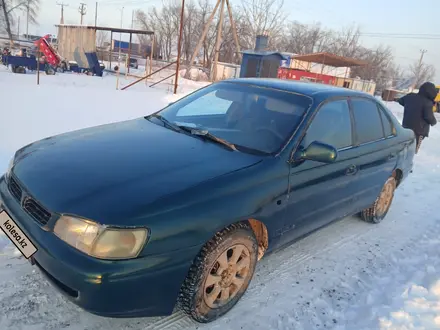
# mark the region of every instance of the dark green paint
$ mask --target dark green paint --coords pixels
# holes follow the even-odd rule
[[[264,223],[269,231],[269,252],[339,218],[356,213],[372,204],[387,178],[397,169],[404,179],[411,171],[415,148],[414,133],[402,128],[395,118],[388,112],[397,132],[395,136],[365,145],[358,145],[336,152],[333,147],[315,143],[307,150],[299,151],[298,146],[317,109],[329,99],[365,97],[376,102],[373,97],[350,90],[332,88],[316,84],[305,84],[266,79],[240,79],[233,82],[290,91],[306,95],[314,100],[299,127],[276,156],[258,156],[229,150],[219,145],[186,135],[152,123],[144,118],[77,131],[45,139],[22,148],[16,153],[13,174],[26,191],[54,214],[48,225],[43,228],[24,212],[17,201],[10,195],[5,177],[0,178],[0,207],[5,209],[39,249],[34,258],[53,281],[73,302],[94,313],[116,317],[167,315],[173,311],[179,289],[192,261],[206,242],[218,231],[232,223],[254,218]],[[91,219],[104,224],[119,226],[147,226],[151,232],[150,240],[137,259],[121,261],[98,260],[85,255],[58,239],[51,231],[57,218],[63,212]],[[71,294],[75,291],[80,292],[78,298]]]

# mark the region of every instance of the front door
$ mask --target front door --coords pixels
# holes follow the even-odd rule
[[[335,163],[327,164],[311,161],[306,161],[296,164],[292,164],[289,180],[289,197],[286,209],[286,221],[284,233],[282,237],[282,243],[287,243],[334,220],[350,213],[351,194],[355,188],[358,175],[358,170],[354,163],[355,157],[352,148],[353,143],[351,114],[346,98],[327,102],[321,105],[307,130],[300,146],[305,149],[312,141],[317,141],[331,145],[338,149],[338,157]]]
[[[356,165],[360,169],[358,187],[353,203],[359,211],[372,205],[378,196],[382,188],[386,181],[391,175],[397,163],[397,150],[394,142],[395,138],[395,131],[390,120],[381,108],[376,101],[365,98],[354,98],[350,100],[354,121],[356,149],[359,155],[356,160]]]

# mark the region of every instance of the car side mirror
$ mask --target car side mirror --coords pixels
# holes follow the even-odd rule
[[[306,149],[298,150],[295,156],[295,161],[305,160],[309,160],[314,161],[325,163],[332,163],[336,161],[337,157],[337,152],[336,148],[330,145],[316,141],[313,141]]]

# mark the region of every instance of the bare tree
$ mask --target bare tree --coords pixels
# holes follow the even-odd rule
[[[199,8],[197,12],[197,15],[199,22],[200,29],[198,29],[197,34],[197,41],[201,38],[203,30],[213,9],[208,0],[199,0],[198,4]],[[211,62],[209,54],[211,50],[214,46],[215,27],[212,23],[202,46],[203,54],[203,58],[202,62],[203,66],[209,67]]]
[[[341,31],[337,32],[333,31],[329,31],[330,38],[326,43],[325,47],[325,51],[341,56],[348,57],[355,57],[359,55],[359,50],[363,50],[361,46],[360,40],[361,32],[359,26],[351,25],[353,26],[344,27]]]
[[[385,87],[393,87],[397,85],[404,80],[405,80],[405,71],[401,66],[394,63],[393,62],[391,66],[390,64],[389,73],[389,77],[390,79],[388,85]]]
[[[29,13],[28,15],[29,19],[29,23],[33,24],[37,24],[37,19],[39,10],[40,0],[0,0],[1,13],[0,22],[3,22],[3,28],[7,33],[11,43],[13,42],[12,26],[14,26],[17,13],[21,10],[24,10]]]
[[[157,47],[160,51],[159,53],[165,60],[170,60],[173,49],[173,45],[175,44],[175,39],[177,35],[176,21],[173,17],[173,13],[170,5],[164,4],[160,10],[153,6],[147,13],[139,9],[136,13],[137,25],[142,29],[155,31]]]
[[[241,49],[250,49],[254,48],[256,36],[260,34],[269,34],[269,48],[300,54],[319,52],[329,52],[342,56],[362,59],[369,65],[352,69],[352,75],[367,80],[376,80],[379,89],[402,79],[403,71],[395,65],[391,48],[383,45],[370,48],[362,46],[360,28],[356,25],[347,26],[339,31],[335,31],[322,28],[319,24],[307,25],[298,22],[286,23],[287,17],[283,8],[283,0],[247,0],[239,7],[234,7],[232,13],[236,26],[239,42]],[[161,8],[153,7],[146,11],[137,10],[136,15],[139,28],[153,30],[156,36],[156,49],[159,49],[164,59],[170,60],[172,53],[176,51],[176,43],[179,23],[180,3],[172,0],[166,0]],[[188,62],[201,36],[202,32],[213,9],[212,4],[209,0],[188,0],[186,5],[182,45],[182,58]],[[219,60],[231,63],[235,62],[239,63],[229,15],[225,12],[222,31]],[[214,50],[219,20],[219,11],[212,22],[198,55],[203,58],[203,65],[209,68],[214,55]],[[430,67],[424,66],[421,70],[421,79],[426,76],[425,71],[433,72]]]
[[[353,68],[351,72],[352,78],[357,76],[365,80],[374,80],[378,89],[382,89],[386,87],[392,79],[395,72],[393,72],[394,68],[394,59],[391,47],[381,45],[373,49],[369,49],[364,47],[359,47],[356,51],[357,55],[356,57],[365,61],[368,65]]]
[[[242,24],[241,31],[242,44],[249,49],[254,47],[256,35],[267,33],[269,36],[269,47],[278,48],[279,43],[282,39],[284,30],[284,23],[287,19],[287,15],[284,10],[284,0],[249,0],[249,2],[244,2],[242,8],[244,20],[238,21]]]
[[[419,61],[416,61],[409,66],[409,72],[410,78],[414,79],[414,84],[417,89],[421,84],[422,84],[427,81],[432,81],[435,76],[436,72],[435,68],[433,65],[424,63]]]
[[[325,50],[331,38],[331,34],[327,31],[323,30],[319,24],[314,25],[310,26],[305,25],[298,22],[295,22],[288,25],[286,31],[284,38],[285,49],[290,52],[297,54],[306,54],[316,52],[321,52]]]

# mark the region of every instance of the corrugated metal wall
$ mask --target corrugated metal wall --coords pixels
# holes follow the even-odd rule
[[[88,68],[89,66],[84,52],[96,52],[96,31],[93,29],[89,29],[84,27],[74,26],[59,26],[58,33],[58,51],[60,55],[70,61],[76,61],[80,67]]]

